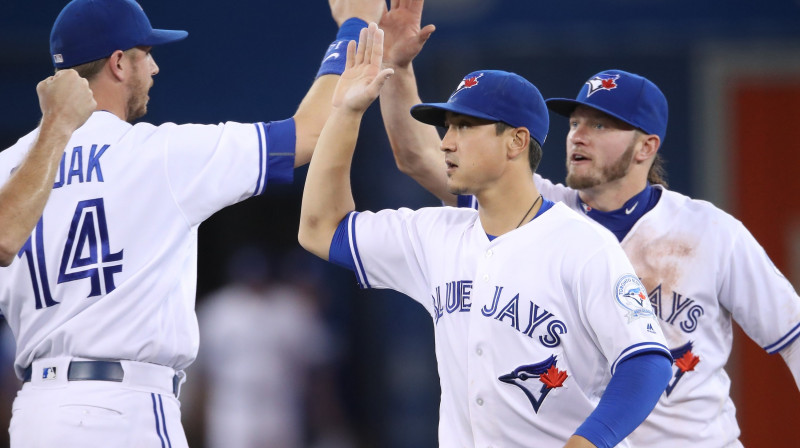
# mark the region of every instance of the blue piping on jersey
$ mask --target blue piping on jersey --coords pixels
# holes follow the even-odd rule
[[[161,434],[159,421],[158,410],[156,403],[155,394],[151,393],[151,397],[153,405],[153,410],[155,419],[156,431],[160,439],[162,448],[166,448],[165,444],[164,439]]]
[[[800,335],[800,323],[798,323],[784,336],[774,343],[763,348],[770,354],[774,354],[779,352],[795,341]]]
[[[165,417],[163,405],[162,397],[159,393],[158,397],[159,405],[161,413],[162,424],[167,443],[169,448],[173,448],[171,446],[171,442],[169,437]]]
[[[266,136],[262,137],[262,129],[263,131],[262,122],[254,124],[258,138],[259,162],[259,170],[256,187],[252,196],[259,195],[261,191],[262,181],[262,177],[265,173],[264,172],[264,160],[266,156],[264,148]]]
[[[352,243],[354,253],[354,257],[357,269],[356,270],[359,278],[359,282],[362,288],[371,288],[359,253],[355,232],[355,221],[359,213],[357,212],[352,212],[348,218],[348,229]]]
[[[671,354],[668,348],[661,344],[653,342],[642,342],[630,346],[623,350],[622,352],[612,365],[611,370],[611,374],[613,375],[618,364],[633,356],[649,352],[655,352],[663,355],[669,359],[672,364],[673,360]]]

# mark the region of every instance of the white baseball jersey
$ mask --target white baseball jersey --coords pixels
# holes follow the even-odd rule
[[[294,126],[292,120],[267,124],[174,125],[128,124],[109,112],[97,111],[69,140],[51,196],[39,223],[12,265],[0,270],[0,306],[18,342],[15,366],[18,375],[36,359],[68,356],[101,360],[134,360],[182,369],[194,360],[198,347],[198,327],[194,308],[195,304],[198,224],[220,209],[263,191],[268,181],[291,181],[294,161]],[[38,134],[34,131],[0,154],[0,185],[21,161]],[[273,138],[268,141],[291,141],[290,145],[267,147],[268,136],[278,133],[289,138]]]
[[[728,360],[732,344],[732,317],[750,337],[770,353],[776,353],[790,344],[800,333],[800,299],[790,283],[772,263],[761,246],[739,221],[706,201],[696,200],[654,185],[662,191],[660,201],[636,223],[621,243],[645,287],[675,360],[673,377],[655,409],[647,419],[629,438],[637,446],[660,448],[680,446],[712,448],[741,446],[734,405],[730,398],[730,380],[723,368]],[[556,185],[536,175],[535,181],[542,194],[549,199],[561,201],[580,212],[577,192],[560,184]]]
[[[352,213],[346,218],[350,247],[360,285],[364,287],[394,289],[411,297],[423,305],[433,318],[441,393],[439,437],[440,447],[561,447],[593,410],[619,362],[639,352],[654,351],[666,354],[665,341],[640,282],[616,240],[606,231],[582,218],[562,204],[556,204],[535,219],[521,227],[490,241],[483,229],[476,210],[441,207],[412,211],[407,209]]]

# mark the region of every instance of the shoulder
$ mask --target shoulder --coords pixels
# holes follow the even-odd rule
[[[671,221],[676,222],[688,227],[696,227],[701,226],[713,229],[718,232],[727,230],[736,231],[744,229],[743,224],[730,214],[705,200],[692,198],[677,192],[671,191],[658,186],[662,191],[661,199],[655,209],[662,215],[672,217]]]

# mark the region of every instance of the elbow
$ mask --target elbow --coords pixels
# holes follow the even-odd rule
[[[325,260],[329,259],[328,258],[329,243],[327,246],[323,243],[323,238],[320,237],[319,220],[316,218],[301,217],[298,233],[298,242],[303,249]]]
[[[0,267],[6,267],[10,265],[14,260],[19,249],[13,250],[9,245],[4,242],[0,243]]]

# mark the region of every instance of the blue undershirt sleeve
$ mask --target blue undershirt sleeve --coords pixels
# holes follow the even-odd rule
[[[350,215],[348,214],[339,224],[332,239],[329,251],[329,261],[339,266],[355,272],[355,264],[350,247],[350,243],[347,230]]]
[[[627,359],[619,364],[596,408],[577,430],[575,434],[587,439],[599,448],[610,448],[615,446],[641,424],[654,408],[672,376],[671,360],[663,354],[656,352],[647,352]]]

